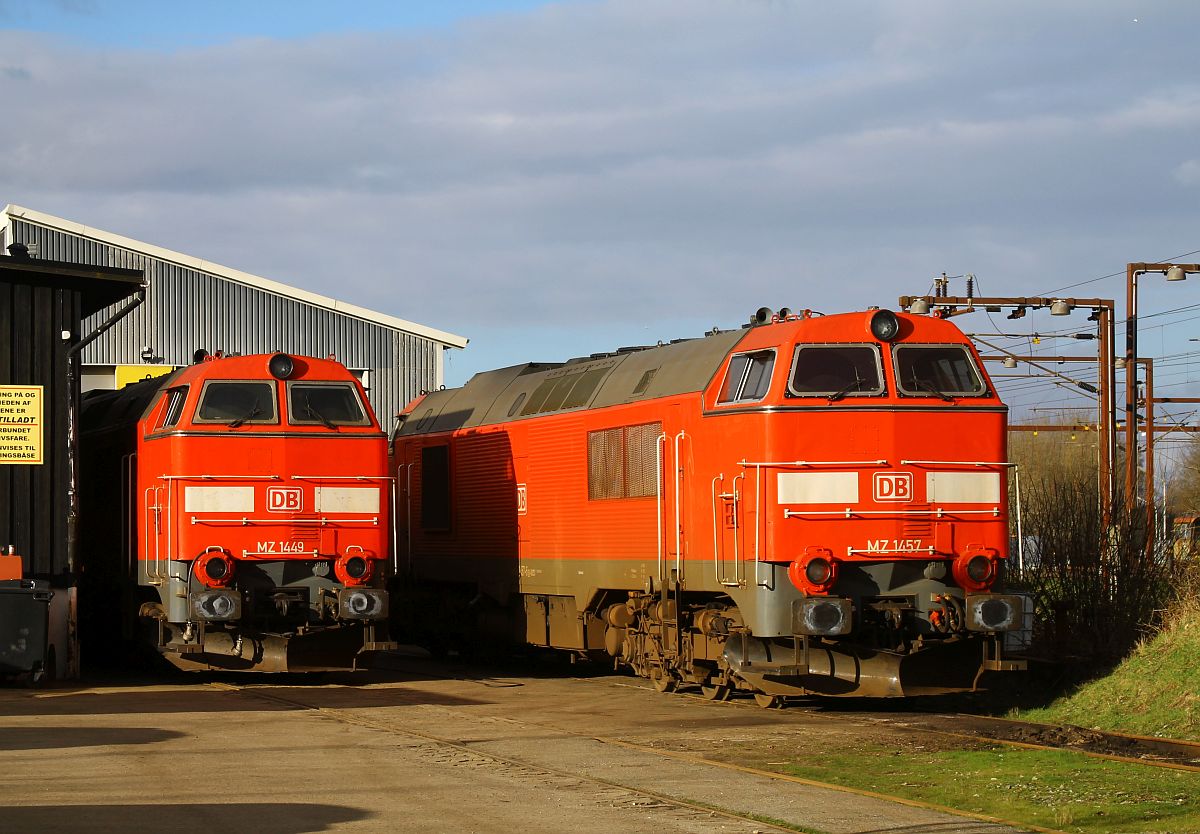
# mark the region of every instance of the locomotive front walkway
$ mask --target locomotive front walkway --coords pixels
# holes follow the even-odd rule
[[[654,693],[633,678],[574,678],[562,666],[550,674],[489,676],[469,668],[397,661],[395,670],[326,678],[321,685],[287,678],[265,686],[263,679],[210,677],[160,683],[57,688],[39,692],[0,688],[0,831],[254,831],[277,834],[317,831],[492,832],[710,834],[778,831],[772,819],[806,831],[868,834],[1005,834],[1014,828],[704,763],[698,756],[735,750],[833,746],[853,730],[807,710],[774,712]]]

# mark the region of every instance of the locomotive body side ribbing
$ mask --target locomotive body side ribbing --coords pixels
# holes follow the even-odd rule
[[[389,567],[391,482],[387,474],[387,442],[356,379],[336,361],[278,355],[208,358],[163,378],[87,397],[83,409],[85,485],[89,487],[85,554],[91,627],[100,641],[112,639],[118,627],[128,637],[137,617],[165,657],[179,667],[273,671],[348,668],[361,651],[383,648],[388,599],[384,585]]]
[[[471,618],[533,643],[586,652],[608,651],[663,686],[695,682],[717,696],[735,687],[765,694],[896,695],[969,688],[982,668],[1015,668],[998,654],[1003,630],[1020,627],[1020,600],[991,592],[1007,556],[1006,414],[968,340],[948,321],[882,312],[794,318],[730,333],[553,366],[524,366],[478,375],[460,390],[434,392],[412,404],[394,440],[402,551],[415,580],[463,590]],[[889,316],[895,330],[885,339],[871,331]]]

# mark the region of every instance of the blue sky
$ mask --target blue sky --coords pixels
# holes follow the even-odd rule
[[[997,5],[934,0],[858,0],[837,4],[765,0],[591,0],[584,2],[355,3],[62,1],[34,4],[0,0],[0,80],[6,105],[0,128],[0,201],[23,205],[470,337],[471,347],[448,357],[448,381],[459,384],[476,371],[529,360],[550,361],[738,325],[760,306],[836,311],[895,305],[898,295],[925,293],[935,276],[974,274],[985,294],[1124,298],[1124,265],[1200,251],[1200,76],[1178,34],[1200,30],[1200,5],[1146,0],[1017,0]],[[1198,278],[1171,285],[1151,276],[1142,281],[1142,346],[1161,360],[1155,391],[1167,397],[1200,395]],[[1085,344],[1066,337],[1091,326],[1084,318],[976,316],[958,320],[968,330],[993,334],[1016,352],[1077,353]],[[1006,381],[1014,409],[1087,407],[1085,398],[1047,381]]]
[[[312,0],[208,0],[201,2],[175,2],[171,0],[39,0],[34,3],[0,0],[0,21],[15,29],[60,35],[84,42],[111,46],[170,50],[187,46],[210,45],[248,37],[290,39],[337,33],[378,32],[441,27],[474,17],[529,9],[544,4],[535,0],[455,0],[451,2],[383,2],[379,0],[354,0],[342,3]]]

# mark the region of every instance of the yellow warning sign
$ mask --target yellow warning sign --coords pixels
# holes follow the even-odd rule
[[[0,386],[0,464],[43,464],[43,386]]]
[[[175,370],[174,366],[168,365],[116,365],[115,370],[115,388],[120,389],[130,384],[152,378],[166,375]]]

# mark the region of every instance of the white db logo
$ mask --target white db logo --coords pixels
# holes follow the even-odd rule
[[[911,473],[901,472],[893,472],[889,473],[875,473],[873,483],[873,494],[876,502],[911,502],[913,498],[913,478]]]
[[[267,510],[271,512],[300,512],[302,507],[303,490],[298,487],[267,487]]]

